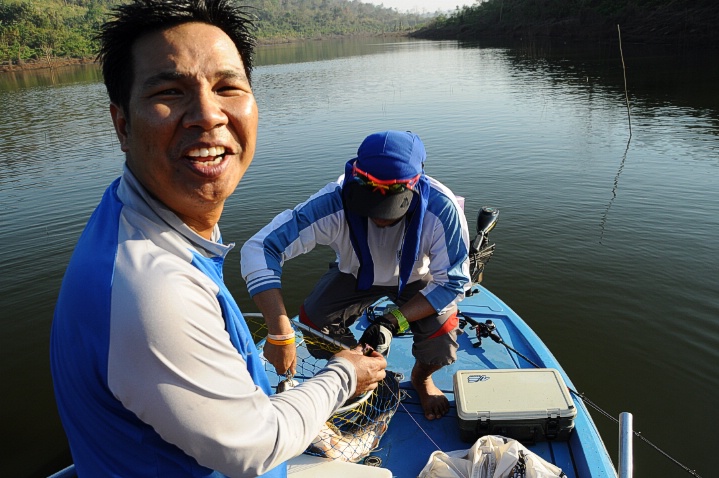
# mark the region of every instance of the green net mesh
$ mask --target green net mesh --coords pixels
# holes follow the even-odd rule
[[[329,418],[315,439],[304,453],[328,458],[351,462],[358,462],[368,456],[370,452],[378,448],[380,440],[399,404],[400,397],[399,384],[401,377],[387,370],[387,376],[379,385],[377,389],[350,400]],[[316,375],[325,365],[331,356],[342,349],[342,345],[329,337],[293,322],[296,335],[297,359],[296,375],[291,379],[299,383]],[[245,317],[252,331],[261,353],[267,331],[261,314],[246,314]],[[265,360],[265,369],[273,387],[281,390],[287,386],[288,377],[278,374],[271,364]]]

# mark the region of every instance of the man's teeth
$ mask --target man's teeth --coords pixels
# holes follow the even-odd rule
[[[216,157],[225,153],[225,148],[221,146],[205,148],[200,148],[189,151],[187,154],[190,157],[201,158],[212,157]]]
[[[208,159],[198,158],[197,160],[193,160],[192,162],[197,165],[206,166],[212,166],[217,165],[221,163],[224,157],[225,156],[217,156],[213,158],[215,159]]]

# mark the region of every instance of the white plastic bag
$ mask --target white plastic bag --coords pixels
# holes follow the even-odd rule
[[[453,451],[447,453],[439,451],[432,453],[426,465],[417,478],[557,478],[566,477],[561,469],[543,459],[515,440],[496,435],[487,435],[478,439],[470,449]]]

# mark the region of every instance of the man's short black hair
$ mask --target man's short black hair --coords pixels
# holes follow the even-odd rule
[[[256,43],[254,18],[245,7],[240,6],[233,0],[133,0],[132,2],[114,8],[112,18],[105,22],[97,37],[101,44],[98,59],[102,66],[104,80],[110,100],[121,107],[129,115],[128,109],[134,73],[133,69],[132,46],[142,36],[178,25],[191,22],[200,22],[218,27],[227,34],[236,46],[243,63],[248,80],[250,80]]]

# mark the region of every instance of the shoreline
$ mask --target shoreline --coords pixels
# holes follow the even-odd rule
[[[586,42],[617,42],[616,25],[598,24],[591,28],[578,22],[550,22],[543,25],[528,25],[522,26],[506,25],[481,28],[476,25],[452,26],[448,28],[431,30],[421,29],[409,32],[401,32],[361,35],[337,35],[308,38],[283,37],[258,40],[257,47],[293,43],[319,41],[341,38],[376,36],[380,37],[395,36],[429,40],[448,40],[473,41],[494,39],[504,41],[524,39],[559,41],[579,43]],[[719,34],[703,32],[699,34],[695,29],[689,37],[684,31],[660,32],[646,26],[631,25],[622,33],[626,43],[638,43],[661,46],[667,45],[705,49],[719,49]],[[10,64],[6,61],[0,65],[0,74],[47,70],[69,66],[97,64],[97,58],[93,57],[73,58],[56,57],[36,59]]]
[[[81,58],[75,58],[55,57],[29,60],[18,63],[14,63],[10,64],[6,61],[0,64],[0,73],[11,73],[24,72],[36,70],[50,70],[56,68],[61,68],[66,66],[96,64],[98,63],[95,56]],[[264,46],[293,43],[319,41],[342,38],[375,37],[411,37],[413,32],[386,32],[388,33],[376,34],[340,35],[329,35],[320,37],[308,38],[278,37],[280,38],[265,38],[257,42],[257,48]]]
[[[10,73],[23,72],[37,70],[44,70],[58,68],[75,65],[92,64],[96,63],[95,58],[94,57],[82,58],[68,58],[55,57],[48,59],[39,59],[24,61],[21,63],[8,65],[7,63],[0,64],[0,73]]]
[[[719,8],[700,2],[691,6],[669,5],[657,8],[631,8],[613,15],[602,14],[589,8],[561,18],[540,18],[529,20],[520,16],[503,21],[489,14],[464,22],[451,18],[445,25],[438,28],[421,28],[409,36],[427,39],[452,39],[462,41],[507,40],[548,40],[569,43],[619,43],[619,30],[621,26],[621,41],[628,44],[638,44],[670,46],[692,49],[712,50],[719,49],[719,31],[715,26],[719,21]]]

